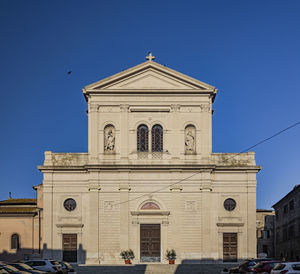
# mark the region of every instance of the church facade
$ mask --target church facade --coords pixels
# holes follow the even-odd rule
[[[148,262],[168,263],[165,257],[166,250],[174,249],[177,254],[176,263],[192,261],[234,261],[245,258],[256,257],[256,175],[260,168],[256,165],[254,152],[242,153],[212,153],[212,105],[218,90],[211,86],[154,62],[151,53],[147,61],[117,74],[85,87],[83,91],[88,107],[88,153],[57,153],[46,151],[44,164],[38,168],[43,172],[44,224],[44,257],[83,263],[110,264],[123,263],[119,253],[123,250],[132,249],[135,255],[133,263]]]

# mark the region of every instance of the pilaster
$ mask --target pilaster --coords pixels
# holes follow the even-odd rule
[[[88,108],[88,143],[89,163],[93,163],[97,162],[98,158],[99,149],[98,146],[98,108],[99,108],[98,104],[93,103],[89,103]]]
[[[174,159],[176,159],[180,158],[180,153],[183,153],[183,146],[184,148],[183,139],[182,142],[179,141],[181,141],[180,130],[179,125],[178,120],[179,122],[180,106],[179,104],[173,104],[175,105],[171,105],[172,117],[172,138],[169,138],[171,143],[170,147],[173,160]],[[182,143],[182,145],[177,145]]]
[[[119,173],[119,177],[120,185],[119,183],[120,201],[120,206],[119,204],[120,210],[120,249],[122,250],[126,250],[133,247],[129,247],[129,191],[131,190],[129,182],[129,171],[124,171],[126,172],[121,172]]]
[[[100,258],[99,249],[100,245],[99,234],[99,191],[101,190],[98,176],[98,172],[91,172],[90,175],[88,190],[89,192],[89,209],[87,213],[88,215],[88,227],[87,229],[89,234],[87,246],[86,263],[91,263],[100,264]]]
[[[121,159],[126,159],[128,158],[129,138],[128,118],[129,105],[125,104],[121,104],[123,105],[120,105],[121,124],[120,137],[120,144],[121,142],[120,149],[121,150],[120,153]]]
[[[181,192],[183,188],[180,184],[172,184],[170,188],[171,193],[172,197],[172,209],[171,214],[172,218],[171,219],[172,235],[176,235],[176,237],[173,237],[172,240],[171,246],[166,247],[169,249],[173,249],[173,247],[176,251],[180,251],[181,243],[181,218],[180,214],[181,210]],[[180,173],[178,172],[173,171],[171,172],[172,180],[170,181],[174,182],[178,181],[178,178],[180,178]]]

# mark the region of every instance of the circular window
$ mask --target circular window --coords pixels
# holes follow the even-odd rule
[[[224,208],[229,211],[233,211],[235,209],[236,205],[236,201],[234,199],[230,198],[229,198],[225,200],[224,203]]]
[[[65,200],[64,203],[64,208],[68,211],[73,211],[76,207],[76,201],[74,200],[75,199],[69,198]]]

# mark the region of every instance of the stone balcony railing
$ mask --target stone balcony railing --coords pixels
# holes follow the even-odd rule
[[[253,152],[249,152],[247,153],[212,153],[211,156],[211,164],[219,165],[224,166],[254,166],[256,165],[255,158],[255,153]]]
[[[54,153],[50,151],[46,151],[45,154],[44,166],[80,166],[88,164],[88,153]]]
[[[146,161],[149,165],[154,164],[158,161],[162,164],[189,164],[197,162],[199,164],[207,165],[228,166],[255,166],[255,152],[241,153],[212,153],[210,158],[198,158],[199,156],[192,161],[192,163],[190,159],[171,159],[171,154],[168,152],[158,152],[148,153],[133,153],[129,156],[128,161],[132,164],[138,164],[140,163],[145,164]],[[46,151],[45,154],[44,166],[67,166],[83,166],[89,164],[89,160],[88,153],[54,153],[50,151]],[[122,162],[122,164],[126,164],[126,161],[114,158],[107,157],[102,155],[103,158],[95,162],[93,160],[93,164],[98,163],[105,164],[105,162],[112,164],[112,163],[119,164]],[[162,162],[158,160],[164,160]]]

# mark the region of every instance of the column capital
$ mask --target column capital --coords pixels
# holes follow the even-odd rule
[[[179,112],[180,110],[180,106],[181,108],[180,104],[171,104],[171,110],[174,112]]]
[[[120,110],[123,112],[128,112],[129,108],[129,105],[127,104],[121,104],[120,106]]]
[[[90,114],[92,112],[97,112],[99,108],[99,105],[95,103],[90,103],[89,106],[89,110]]]

